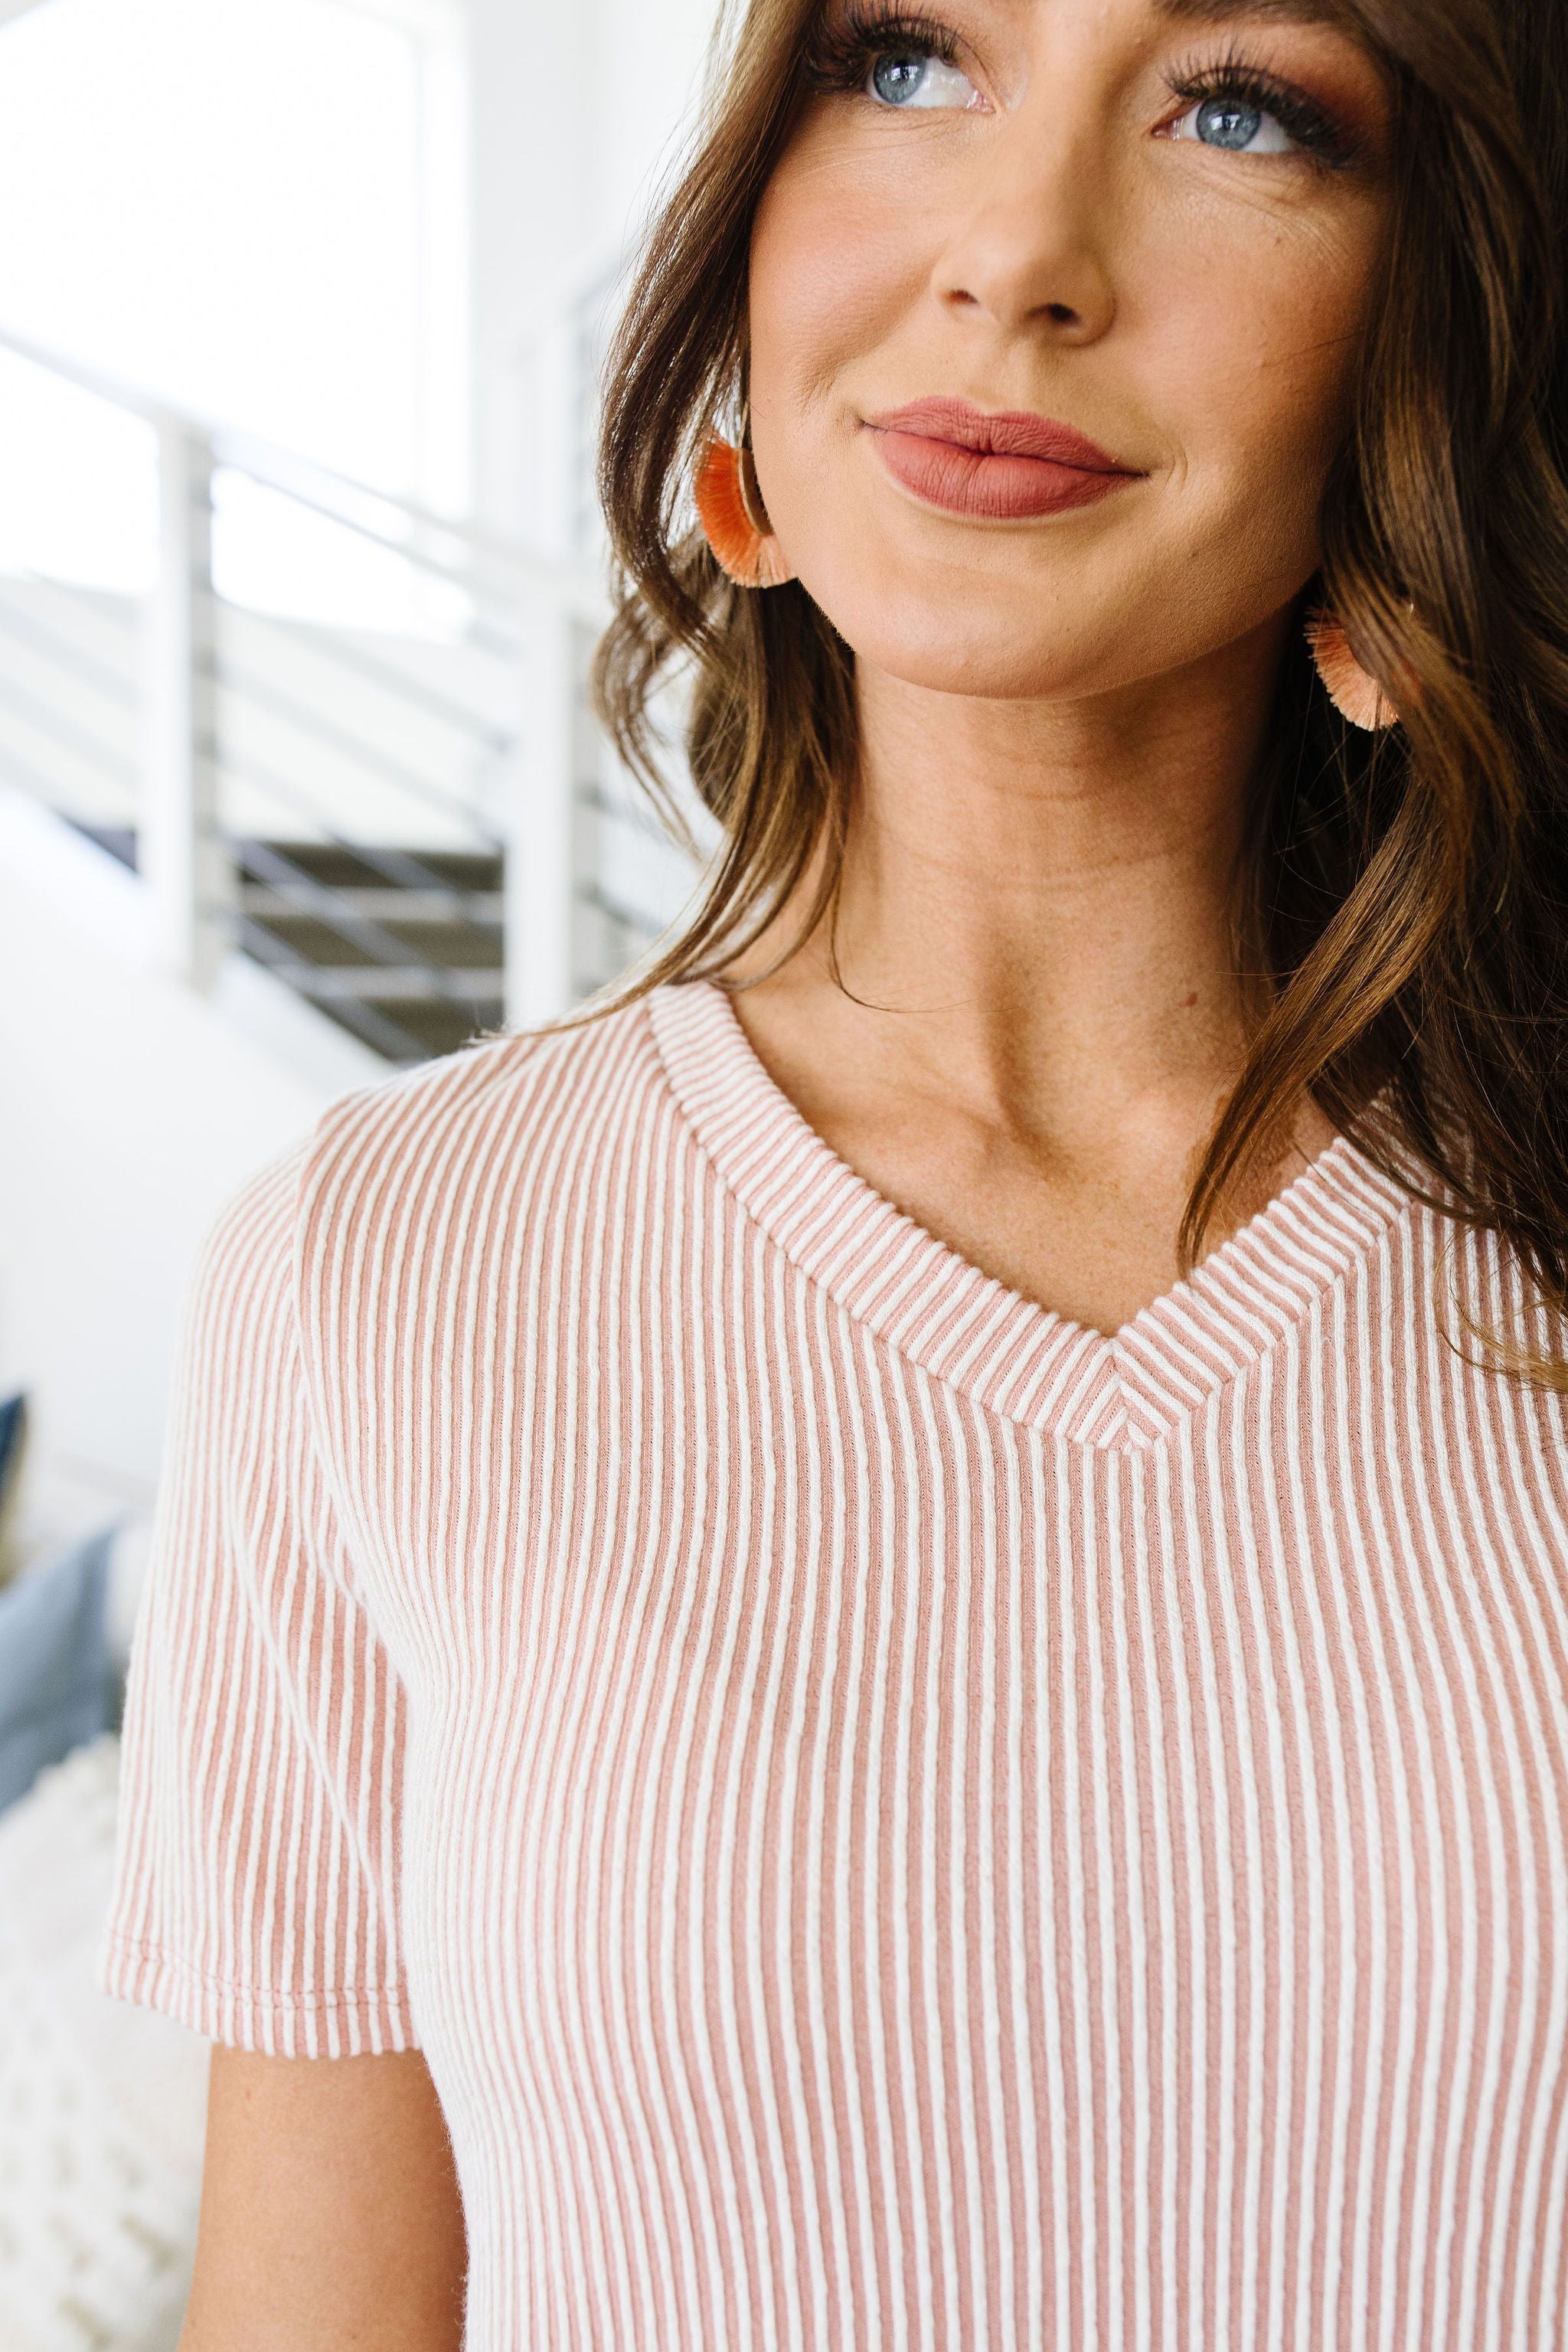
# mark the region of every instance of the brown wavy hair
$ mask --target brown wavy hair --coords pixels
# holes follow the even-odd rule
[[[1216,1213],[1279,1141],[1309,1096],[1381,1166],[1465,1223],[1498,1233],[1514,1249],[1540,1304],[1530,1348],[1486,1335],[1504,1362],[1568,1389],[1560,1333],[1568,1298],[1568,14],[1563,0],[1342,0],[1339,16],[1386,65],[1397,100],[1395,183],[1384,282],[1361,357],[1352,429],[1331,475],[1321,518],[1322,570],[1301,601],[1330,605],[1405,722],[1379,738],[1353,731],[1334,713],[1297,631],[1255,794],[1237,954],[1266,981],[1264,1016],[1192,1190],[1180,1241],[1190,1266]],[[664,981],[715,977],[763,930],[826,852],[796,946],[834,910],[858,756],[853,656],[799,583],[752,593],[728,584],[695,527],[690,484],[700,437],[744,398],[748,255],[756,205],[802,104],[816,0],[748,0],[721,35],[699,143],[650,232],[609,360],[599,478],[616,572],[617,609],[596,657],[595,694],[614,742],[669,817],[677,816],[652,714],[666,678],[684,674],[689,773],[721,836],[695,914],[612,999],[623,1004]]]

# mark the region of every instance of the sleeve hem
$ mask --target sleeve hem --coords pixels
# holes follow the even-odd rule
[[[153,2008],[211,2041],[259,2054],[286,2057],[331,2057],[395,2053],[418,2049],[405,1988],[399,1985],[295,1993],[233,1983],[205,1973],[164,1946],[112,1933],[101,1947],[98,1973],[100,1989],[110,1996]]]

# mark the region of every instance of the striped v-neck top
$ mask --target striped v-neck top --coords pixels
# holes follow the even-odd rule
[[[421,2048],[449,2121],[469,2231],[468,2347],[1083,2352],[1318,2347],[1323,2352],[1563,2352],[1568,2334],[1568,1463],[1564,1404],[1477,1367],[1447,1302],[1506,1326],[1521,1290],[1506,1255],[1412,1200],[1342,1138],[1196,1272],[1110,1339],[988,1279],[856,1177],[773,1085],[721,992],[695,982],[568,1034],[494,1041],[345,1100],[221,1219],[195,1294],[128,1712],[123,1838],[106,1981],[231,2044],[290,2057]]]

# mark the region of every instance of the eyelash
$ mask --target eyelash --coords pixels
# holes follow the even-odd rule
[[[960,43],[952,29],[933,17],[907,12],[897,0],[853,0],[832,23],[818,22],[806,59],[807,78],[822,92],[848,92],[860,89],[876,57],[898,50],[933,56],[951,65],[959,63]],[[1325,169],[1343,169],[1357,161],[1358,150],[1347,129],[1296,87],[1282,80],[1234,48],[1219,59],[1173,71],[1166,79],[1172,96],[1192,106],[1216,98],[1235,98],[1271,114],[1309,159]]]
[[[1173,97],[1193,106],[1216,98],[1237,99],[1271,115],[1310,161],[1328,170],[1345,169],[1358,160],[1359,147],[1347,128],[1293,84],[1284,81],[1234,47],[1219,59],[1172,72],[1166,79]]]
[[[822,91],[851,91],[860,87],[877,57],[896,51],[933,56],[949,64],[957,63],[960,45],[953,31],[932,17],[909,13],[895,0],[852,0],[833,23],[817,22],[807,56],[807,73],[812,83]]]

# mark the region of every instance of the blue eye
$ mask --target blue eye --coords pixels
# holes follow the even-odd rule
[[[1233,152],[1251,154],[1288,154],[1297,151],[1297,143],[1274,114],[1254,100],[1237,94],[1219,93],[1200,99],[1172,130],[1171,135]]]
[[[1199,110],[1196,128],[1198,137],[1203,142],[1244,152],[1257,137],[1265,119],[1261,109],[1252,105],[1226,100],[1209,100]]]
[[[870,79],[874,93],[890,106],[909,103],[917,94],[925,77],[929,60],[920,57],[890,54],[878,58],[872,66]]]
[[[957,67],[933,52],[908,49],[881,52],[873,59],[865,85],[868,93],[886,106],[901,109],[922,108],[966,109],[977,101],[975,87]]]

